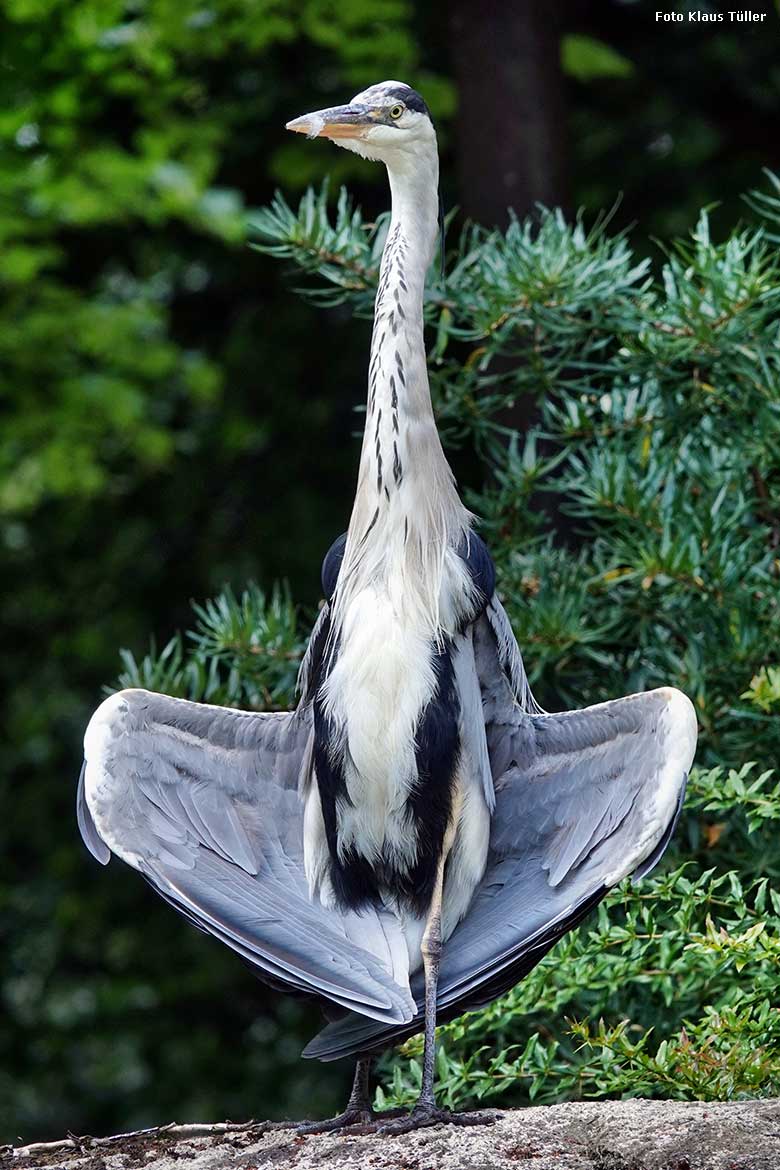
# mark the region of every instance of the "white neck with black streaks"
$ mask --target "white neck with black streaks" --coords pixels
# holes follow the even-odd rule
[[[442,449],[431,405],[423,330],[423,299],[426,274],[436,248],[438,220],[438,160],[435,142],[424,151],[409,152],[388,166],[392,198],[392,214],[381,264],[371,348],[366,419],[357,489],[334,607],[335,620],[343,619],[350,598],[367,583],[385,583],[401,613],[413,609],[422,625],[439,633],[442,583],[446,551],[457,547],[470,525],[470,515],[460,502],[453,476]]]

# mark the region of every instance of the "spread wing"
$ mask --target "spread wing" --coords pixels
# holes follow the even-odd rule
[[[663,854],[679,814],[696,741],[697,724],[691,702],[680,692],[668,687],[560,714],[544,714],[530,696],[520,656],[499,601],[495,600],[474,627],[474,643],[496,799],[486,871],[468,912],[443,948],[438,995],[439,1019],[445,1019],[490,1001],[520,980],[566,932],[626,875],[643,876]],[[423,986],[420,974],[411,983],[419,1010],[408,1027],[391,1029],[350,1016],[323,1029],[304,1053],[327,1060],[372,1047],[379,1047],[422,1027]]]
[[[407,951],[397,918],[384,910],[341,914],[310,899],[303,864],[303,806],[298,779],[308,773],[311,733],[310,709],[305,706],[292,713],[252,713],[199,704],[139,690],[125,690],[106,700],[94,715],[85,737],[85,763],[76,804],[84,841],[99,861],[107,862],[110,850],[144,875],[156,890],[189,920],[236,951],[262,975],[382,1021],[399,1023],[411,1018],[415,1006],[409,992]]]

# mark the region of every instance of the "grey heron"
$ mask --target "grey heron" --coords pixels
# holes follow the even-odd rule
[[[368,397],[355,500],[346,534],[335,542],[322,564],[325,599],[299,673],[299,703],[291,713],[256,713],[220,708],[132,689],[104,700],[89,723],[76,805],[81,832],[91,853],[104,864],[112,852],[141,873],[187,920],[229,946],[273,986],[317,996],[336,1014],[303,1052],[323,1060],[358,1057],[353,1091],[346,1112],[324,1125],[334,1128],[369,1120],[368,1075],[372,1055],[417,1031],[425,1032],[420,1100],[407,1117],[372,1124],[397,1131],[435,1123],[485,1120],[438,1110],[434,1093],[435,1024],[484,1004],[514,985],[623,877],[645,875],[662,855],[675,826],[696,744],[697,723],[691,702],[678,690],[666,687],[563,713],[546,714],[533,699],[516,640],[495,589],[494,565],[458,493],[438,435],[430,398],[423,333],[423,293],[438,234],[438,156],[435,129],[423,98],[406,84],[390,80],[359,93],[346,105],[310,113],[287,124],[290,130],[324,138],[386,165],[393,207],[381,263],[368,371]]]

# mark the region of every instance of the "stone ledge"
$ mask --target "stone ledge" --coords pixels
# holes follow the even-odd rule
[[[172,1125],[106,1139],[69,1138],[59,1142],[0,1149],[0,1170],[191,1170],[314,1170],[592,1170],[780,1170],[780,1099],[714,1103],[636,1100],[617,1102],[579,1102],[504,1112],[494,1126],[469,1128],[441,1126],[394,1138],[377,1135],[297,1135],[294,1130],[262,1123],[207,1125]]]

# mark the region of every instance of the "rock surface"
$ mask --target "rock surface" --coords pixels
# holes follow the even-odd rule
[[[467,1128],[441,1126],[401,1136],[340,1134],[300,1136],[291,1128],[270,1127],[264,1123],[242,1127],[179,1126],[94,1142],[88,1137],[0,1151],[1,1170],[179,1170],[372,1170],[780,1170],[780,1100],[741,1101],[728,1103],[692,1103],[633,1100],[620,1102],[582,1102],[504,1112],[492,1126]]]

